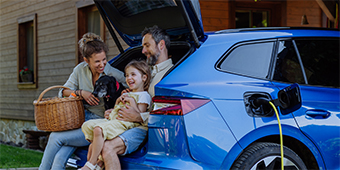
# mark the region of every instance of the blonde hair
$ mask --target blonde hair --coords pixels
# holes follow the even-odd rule
[[[142,75],[146,75],[147,77],[146,81],[144,83],[144,87],[143,85],[144,91],[147,91],[149,87],[151,79],[151,73],[150,68],[146,62],[145,61],[141,61],[133,60],[126,65],[124,70],[126,71],[127,68],[131,66],[137,69]]]
[[[108,48],[107,46],[101,38],[101,37],[93,33],[87,33],[83,35],[83,37],[78,41],[80,51],[83,57],[87,58],[87,59],[91,58],[91,55],[100,53],[104,51],[106,55],[107,51],[108,53]]]

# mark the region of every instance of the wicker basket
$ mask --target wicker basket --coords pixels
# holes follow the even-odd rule
[[[63,86],[51,86],[43,91],[40,95],[38,99],[33,102],[35,109],[35,121],[36,125],[39,130],[50,131],[62,131],[80,128],[82,124],[85,120],[84,109],[81,97],[71,97],[61,98],[55,97],[42,99],[43,95],[48,91],[55,88],[59,88],[70,89]]]

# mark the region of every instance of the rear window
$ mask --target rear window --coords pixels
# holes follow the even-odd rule
[[[229,53],[225,59],[221,63],[218,67],[222,70],[225,71],[243,75],[259,78],[268,78],[270,64],[274,43],[275,42],[261,42],[257,43],[242,45],[237,47]]]
[[[172,6],[177,6],[174,0],[154,0],[148,1],[150,0],[129,0],[131,1],[125,0],[111,0],[111,1],[121,15],[126,17],[134,15],[147,11],[155,9],[167,7]]]

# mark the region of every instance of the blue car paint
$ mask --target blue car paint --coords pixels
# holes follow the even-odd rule
[[[148,150],[146,155],[144,155],[142,164],[145,164],[152,167],[157,167],[163,169],[163,168],[168,169],[166,168],[178,169],[182,168],[207,169],[216,168],[215,166],[211,165],[202,164],[198,163],[191,158],[186,140],[186,134],[183,118],[182,116],[174,116],[154,115],[150,115],[149,122],[149,130],[148,134],[149,138],[148,143]]]
[[[222,164],[223,159],[227,154],[231,147],[237,142],[234,136],[225,122],[212,102],[206,104],[184,116],[185,127],[186,129],[190,152],[194,160],[207,164],[210,164],[214,166]],[[220,133],[211,133],[213,132],[222,132]]]
[[[238,43],[254,40],[275,39],[295,36],[311,36],[317,32],[312,30],[308,30],[304,32],[293,30],[288,33],[284,31],[278,30],[273,32],[245,33],[218,35],[210,35],[200,48],[178,66],[170,73],[155,87],[156,95],[161,96],[168,96],[192,98],[210,99],[212,101],[202,108],[215,105],[215,112],[211,113],[213,118],[220,118],[217,129],[223,129],[227,134],[222,141],[230,140],[226,143],[221,142],[213,135],[209,135],[208,131],[200,131],[196,129],[194,122],[199,120],[206,112],[199,112],[200,109],[186,115],[183,119],[177,115],[176,118],[168,116],[151,115],[149,125],[149,139],[148,148],[142,151],[139,157],[130,156],[120,158],[122,162],[122,167],[137,168],[156,168],[165,169],[169,168],[182,169],[185,167],[199,169],[214,169],[218,167],[229,169],[242,150],[258,139],[272,135],[278,135],[277,122],[275,117],[265,118],[254,118],[247,115],[244,108],[243,98],[243,94],[251,89],[253,91],[266,92],[271,95],[273,99],[277,98],[276,93],[281,89],[289,85],[284,83],[278,83],[219,71],[214,67],[216,63],[227,51]],[[292,114],[281,116],[283,127],[283,134],[297,139],[308,147],[316,159],[320,169],[326,169],[324,162],[328,165],[327,169],[338,168],[339,164],[335,161],[338,158],[339,142],[338,136],[333,136],[326,145],[319,142],[324,140],[315,141],[306,134],[300,131],[299,126],[309,131],[310,127],[304,124],[306,118],[311,119],[303,113],[298,111],[293,114],[300,125],[297,125]],[[334,108],[330,115],[334,118],[339,118],[339,105],[337,105],[339,100],[333,97]],[[305,105],[309,103],[308,97],[305,92],[306,87],[302,86],[301,90],[303,101],[303,106],[300,110],[306,109]],[[326,31],[319,37],[336,36],[338,32]],[[195,68],[198,66],[208,66],[200,69],[195,69],[195,74],[188,72],[188,68]],[[331,89],[329,94],[339,94],[339,89]],[[166,122],[177,122],[177,126],[168,126]],[[334,128],[339,130],[339,122],[335,122]],[[330,88],[324,88],[320,90],[323,93]],[[313,92],[316,87],[309,87]],[[216,150],[216,152],[209,152],[210,149]],[[212,121],[210,123],[207,127],[211,127]],[[242,128],[240,128],[240,120],[242,123]],[[177,131],[172,131],[172,129],[177,129]],[[321,152],[326,149],[326,153]],[[222,119],[225,124],[220,122]],[[332,95],[327,97],[331,99]],[[337,134],[332,131],[331,134]],[[185,124],[181,123],[184,120]]]
[[[330,88],[300,85],[302,101],[302,106],[300,109],[293,113],[296,120],[299,126],[302,131],[317,147],[321,154],[324,158],[325,164],[327,165],[326,169],[334,169],[339,168],[340,152],[340,105],[339,100],[340,89],[336,88]],[[313,114],[316,116],[309,116],[308,113],[309,111],[320,112],[325,112],[320,114],[320,116]],[[282,87],[287,84],[281,83],[276,83],[278,87]],[[318,134],[322,133],[322,135]]]
[[[310,37],[340,37],[340,31],[313,29],[286,29],[282,28],[270,30],[244,31],[230,30],[204,33],[200,14],[198,1],[191,1],[195,3],[190,5],[188,1],[182,1],[185,7],[194,30],[183,27],[176,28],[169,26],[167,32],[171,35],[182,35],[189,43],[193,44],[193,38],[186,37],[193,30],[198,36],[201,46],[185,60],[177,66],[159,83],[155,87],[156,96],[166,96],[209,100],[210,102],[183,116],[151,115],[149,119],[148,141],[142,148],[129,155],[120,157],[121,164],[123,169],[230,169],[237,158],[246,147],[257,141],[267,137],[279,135],[276,116],[255,118],[248,115],[245,108],[243,95],[248,92],[264,92],[270,95],[272,99],[276,99],[279,90],[290,85],[286,83],[271,82],[270,80],[254,78],[221,71],[216,66],[220,59],[238,45],[246,42],[270,40],[274,41],[281,38]],[[301,85],[302,107],[293,113],[285,115],[280,114],[284,137],[295,139],[305,145],[314,156],[320,169],[340,169],[339,160],[339,129],[340,109],[339,88],[335,89]],[[141,34],[129,35],[120,30],[116,30],[130,47],[126,51],[141,45]],[[111,1],[95,1],[96,5],[103,4],[104,13],[108,14],[112,10],[109,5]],[[117,60],[121,54],[108,62],[111,64]],[[322,130],[323,135],[317,135]],[[142,30],[133,30],[138,33]],[[108,16],[109,21],[113,20]],[[111,23],[114,27],[116,23]],[[328,133],[328,137],[323,136]]]
[[[232,108],[229,112],[236,112],[243,113],[244,117],[241,114],[234,117],[227,113],[224,117],[226,123],[231,129],[239,143],[244,148],[248,146],[257,139],[270,135],[278,135],[278,130],[273,132],[261,131],[265,134],[259,136],[257,129],[264,127],[277,126],[277,122],[275,117],[267,118],[250,118],[245,114],[245,110],[242,109],[243,96],[240,95],[248,89],[252,89],[252,91],[264,91],[270,94],[275,98],[278,90],[290,85],[280,86],[276,83],[272,83],[266,80],[261,80],[230,74],[224,76],[211,67],[226,52],[225,51],[237,43],[232,41],[234,38],[243,39],[242,35],[237,34],[237,37],[227,35],[218,37],[211,35],[201,47],[166,77],[155,87],[156,91],[156,95],[163,96],[181,96],[176,94],[192,94],[191,96],[210,99],[216,104],[216,107],[223,111]],[[318,163],[320,169],[326,169],[322,158],[320,155],[320,150],[324,149],[329,151],[334,154],[323,154],[323,157],[330,160],[326,160],[327,169],[339,168],[339,163],[336,161],[339,160],[339,137],[337,132],[332,131],[330,134],[336,135],[329,140],[330,145],[324,145],[317,147],[315,142],[308,138],[299,130],[299,126],[295,121],[293,115],[289,114],[281,117],[284,124],[284,135],[290,136],[296,138],[310,148]],[[259,35],[252,34],[252,39],[277,38],[282,38],[295,36],[302,37],[308,37],[318,35],[321,37],[334,36],[339,36],[338,32],[334,31],[326,31],[322,35],[318,31],[308,30],[304,32],[298,31],[292,31],[292,33],[285,33],[285,31],[279,34],[276,32],[267,34],[259,33]],[[332,96],[328,96],[333,99],[332,103],[336,104],[332,115],[335,117],[331,120],[336,121],[334,128],[339,130],[339,98]],[[210,67],[199,69],[195,69],[195,75],[187,71],[187,68],[194,68],[203,64]],[[304,98],[304,91],[305,87],[302,86],[303,105],[309,101]],[[230,159],[229,155],[224,159],[231,162],[235,162],[236,156]],[[339,89],[333,89],[331,94],[339,95]],[[223,167],[230,168],[232,164],[223,162]],[[242,120],[243,125],[241,129],[238,121],[234,120]],[[287,133],[288,127],[294,129],[291,133]],[[329,88],[321,89],[321,93],[326,92]],[[224,38],[228,40],[221,44]],[[198,160],[203,160],[204,156],[200,155],[202,158]],[[249,36],[246,32],[243,36]],[[253,129],[255,135],[251,135]],[[235,141],[235,147],[239,148]],[[225,81],[221,81],[222,76]],[[271,34],[276,36],[270,37]],[[166,92],[172,91],[171,94]],[[317,87],[309,87],[314,89]],[[193,132],[190,136],[194,136]],[[231,120],[228,122],[228,117]]]

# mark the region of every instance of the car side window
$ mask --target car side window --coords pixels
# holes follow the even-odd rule
[[[305,84],[305,83],[300,63],[292,41],[290,40],[286,40],[284,41],[280,41],[279,40],[277,50],[278,48],[278,53],[276,59],[276,64],[274,72],[273,80],[281,81],[283,82],[294,83]]]
[[[339,57],[340,59],[339,43],[340,39],[329,39],[331,38],[325,39],[305,39],[295,40],[298,49],[300,54],[305,71],[307,79],[308,84],[313,85],[326,86],[335,87],[339,87]]]
[[[221,70],[234,73],[253,77],[262,78],[267,78],[272,54],[274,42],[263,42],[259,43],[255,43],[243,45],[239,46],[232,50],[222,62],[218,66]]]

